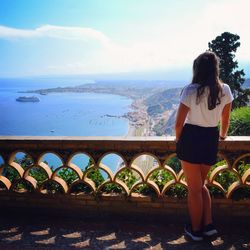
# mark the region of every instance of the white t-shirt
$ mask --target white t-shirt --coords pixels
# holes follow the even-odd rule
[[[187,123],[204,127],[213,127],[217,126],[220,120],[223,109],[225,105],[233,101],[233,96],[230,89],[229,85],[225,84],[222,84],[222,92],[221,103],[212,110],[208,110],[208,101],[209,87],[206,87],[203,94],[200,98],[200,101],[197,105],[196,100],[197,89],[201,85],[197,84],[190,84],[185,86],[183,90],[180,98],[180,102],[190,108],[190,109],[187,115],[185,123]]]

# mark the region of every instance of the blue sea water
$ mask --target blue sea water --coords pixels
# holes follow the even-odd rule
[[[63,81],[59,82],[45,79],[0,79],[0,116],[1,120],[0,135],[9,135],[54,136],[122,136],[127,134],[128,130],[128,120],[123,118],[111,117],[105,116],[108,114],[114,116],[120,116],[129,111],[132,100],[126,97],[108,94],[82,93],[56,93],[45,95],[17,93],[20,91],[68,86],[76,86],[75,82]],[[29,102],[25,103],[15,101],[18,96],[37,96],[41,101],[36,103]],[[104,159],[103,163],[107,163],[114,172],[117,165],[118,158],[113,155]],[[51,165],[58,165],[58,161],[53,160],[51,155],[48,154],[44,160],[51,161]],[[82,160],[82,167],[86,165],[86,161]],[[75,161],[80,165],[79,159]]]

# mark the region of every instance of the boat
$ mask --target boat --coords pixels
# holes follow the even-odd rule
[[[16,98],[16,101],[21,102],[39,102],[40,100],[38,97],[34,96],[23,96]]]

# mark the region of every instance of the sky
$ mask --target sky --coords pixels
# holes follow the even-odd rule
[[[244,0],[121,0],[0,0],[0,77],[15,77],[49,75],[101,74],[110,73],[143,72],[151,71],[180,72],[190,70],[195,57],[206,50],[209,42],[222,33],[227,31],[240,36],[241,45],[236,54],[236,59],[249,78],[250,74],[250,43],[249,18],[250,0]],[[175,75],[176,79],[183,77]]]

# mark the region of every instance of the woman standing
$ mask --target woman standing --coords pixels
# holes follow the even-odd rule
[[[193,66],[193,76],[192,83],[183,88],[180,100],[180,104],[178,109],[175,127],[177,147],[177,156],[180,160],[188,186],[188,208],[191,221],[191,225],[186,225],[184,230],[193,240],[198,241],[202,240],[204,235],[210,236],[216,234],[218,230],[212,225],[211,198],[209,192],[205,184],[205,180],[211,166],[215,164],[217,160],[218,144],[218,139],[223,140],[226,138],[229,125],[229,121],[233,97],[230,89],[228,85],[221,82],[219,78],[219,58],[212,52],[208,51],[198,56],[194,61]],[[220,132],[217,127],[220,120]]]

